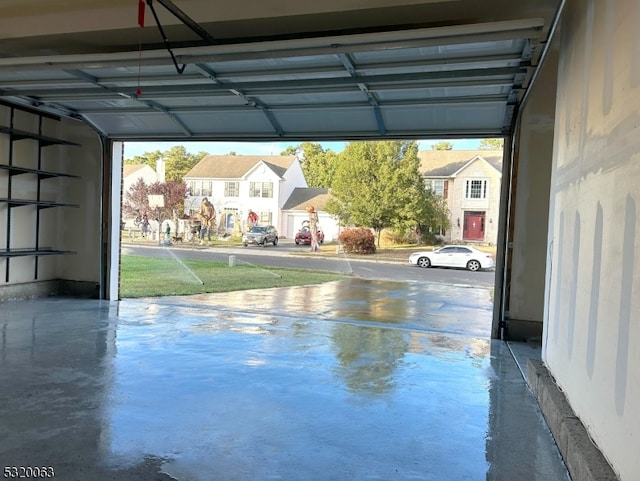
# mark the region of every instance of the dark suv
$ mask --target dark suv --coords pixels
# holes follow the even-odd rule
[[[244,246],[246,247],[250,244],[260,245],[264,248],[267,243],[272,243],[275,247],[278,243],[278,233],[275,227],[271,225],[267,226],[254,226],[247,232],[243,235],[242,240]]]

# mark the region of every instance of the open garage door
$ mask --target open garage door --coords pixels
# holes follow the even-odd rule
[[[144,21],[135,2],[101,2],[89,8],[84,1],[52,6],[50,2],[15,2],[0,22],[12,36],[0,61],[0,95],[3,99],[87,122],[103,135],[115,139],[261,140],[280,139],[368,139],[388,137],[431,138],[454,135],[462,137],[502,136],[510,132],[515,109],[531,77],[557,1],[525,2],[516,14],[508,1],[483,2],[481,10],[472,1],[417,2],[413,5],[357,10],[345,2],[339,19],[332,13],[262,19],[261,29],[237,31],[237,25],[212,21],[221,11],[204,1],[163,1],[154,3],[147,0]],[[258,2],[241,2],[247,11],[233,11],[239,20],[252,11],[259,14]],[[11,19],[24,21],[24,28],[18,33]],[[433,21],[442,16],[447,22]]]
[[[419,0],[389,1],[327,0],[323,3],[282,0],[278,3],[243,0],[213,6],[208,0],[106,0],[95,1],[5,0],[0,7],[0,102],[42,115],[79,120],[97,132],[103,141],[102,158],[102,250],[114,241],[119,220],[109,215],[111,206],[119,204],[119,195],[111,189],[119,183],[116,149],[127,140],[176,140],[301,141],[386,139],[391,138],[495,137],[512,135],[519,106],[538,71],[539,63],[562,1],[556,0],[484,0]],[[21,119],[8,118],[1,124],[14,140],[22,137]],[[29,136],[44,145],[49,141],[38,132]],[[95,167],[86,164],[90,177]],[[103,251],[104,266],[110,263]],[[91,193],[100,191],[92,184]]]

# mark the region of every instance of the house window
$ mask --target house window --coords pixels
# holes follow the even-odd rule
[[[273,197],[273,182],[250,182],[250,197],[254,197],[271,198]]]
[[[426,188],[432,190],[435,195],[446,198],[448,194],[448,180],[426,180],[425,182]]]
[[[239,182],[225,182],[225,191],[224,193],[225,197],[239,197]]]
[[[200,181],[191,181],[191,195],[194,196],[199,196],[201,195],[202,187],[202,182]]]
[[[204,196],[211,196],[212,194],[212,182],[210,181],[204,181],[202,182],[202,186],[201,195]]]
[[[485,199],[487,195],[487,180],[467,180],[466,183],[465,197],[472,199]]]
[[[268,225],[272,224],[272,213],[270,212],[261,212],[260,215],[260,224],[264,225]]]

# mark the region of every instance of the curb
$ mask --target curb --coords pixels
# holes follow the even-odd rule
[[[527,368],[529,386],[536,398],[545,419],[550,429],[573,481],[620,481],[598,447],[594,444],[585,427],[573,411],[565,395],[556,384],[542,361],[530,359]]]

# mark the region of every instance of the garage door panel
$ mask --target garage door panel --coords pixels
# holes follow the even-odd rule
[[[371,107],[364,106],[345,109],[337,108],[317,109],[319,110],[307,109],[294,109],[290,110],[284,109],[278,110],[276,116],[280,124],[286,132],[292,134],[303,133],[311,135],[315,132],[322,133],[346,131],[353,131],[361,134],[366,132],[377,131],[377,126],[375,116]]]
[[[500,103],[478,105],[454,104],[423,106],[415,106],[387,107],[382,109],[383,118],[388,129],[394,132],[407,132],[426,131],[441,132],[452,129],[456,129],[460,131],[481,133],[490,132],[501,133],[505,113],[504,105]]]

